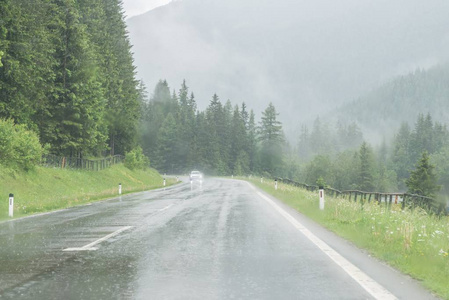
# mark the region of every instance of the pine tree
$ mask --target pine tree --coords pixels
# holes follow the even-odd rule
[[[248,142],[247,139],[245,123],[244,119],[244,115],[239,110],[237,104],[234,109],[233,117],[232,121],[231,138],[231,167],[233,175],[241,175],[249,173],[249,166],[250,162],[248,153],[246,151]]]
[[[261,148],[260,152],[261,158],[260,162],[262,170],[272,175],[276,175],[282,167],[282,163],[284,139],[281,122],[277,120],[278,114],[273,104],[270,103],[263,113],[259,127],[259,141],[261,144]]]
[[[247,133],[248,141],[247,148],[246,152],[248,153],[249,157],[250,164],[249,165],[250,171],[254,172],[258,172],[259,170],[258,150],[257,145],[257,127],[255,121],[255,115],[253,110],[251,110],[249,116],[248,126]]]
[[[302,126],[301,126],[299,139],[297,148],[298,150],[298,155],[301,161],[307,161],[310,157],[310,140],[309,131],[307,126],[303,124]]]
[[[411,134],[409,126],[407,123],[402,123],[402,124],[398,132],[395,136],[393,144],[392,163],[392,168],[396,173],[398,177],[399,187],[402,191],[405,187],[401,186],[401,183],[404,184],[404,180],[409,177],[409,170],[411,166],[410,142],[411,138]]]
[[[421,156],[419,160],[416,164],[415,170],[411,171],[410,177],[406,180],[406,184],[408,188],[408,192],[414,194],[430,197],[435,197],[437,192],[442,188],[437,184],[438,180],[434,170],[435,170],[435,166],[430,163],[428,152],[424,151]]]
[[[53,56],[54,46],[52,42],[53,36],[49,28],[54,22],[52,15],[54,5],[48,0],[29,1],[25,0],[2,0],[0,4],[0,51],[2,55],[0,63],[0,117],[14,119],[16,123],[24,124],[38,132],[39,124],[35,117],[36,111],[43,109],[47,106],[47,98],[52,92],[53,80]]]
[[[372,192],[374,189],[374,181],[373,181],[375,169],[374,162],[374,158],[372,150],[370,146],[364,141],[360,147],[359,154],[360,165],[359,170],[359,174],[358,179],[359,183],[358,185],[360,190],[368,192]]]
[[[222,144],[220,130],[222,130],[221,126],[224,124],[224,120],[223,107],[219,99],[218,95],[214,94],[212,99],[209,105],[206,110],[206,122],[209,129],[207,136],[208,136],[209,143],[206,149],[208,149],[207,154],[207,161],[210,167],[215,174],[224,174],[226,167],[223,161],[222,156],[222,150],[220,149]]]
[[[177,125],[175,119],[170,112],[165,119],[158,133],[157,158],[155,167],[160,171],[166,173],[172,173],[175,171],[179,171],[176,164],[178,160],[176,156]]]
[[[70,156],[80,156],[84,154],[96,154],[105,149],[106,131],[103,117],[105,100],[101,91],[101,85],[97,75],[98,69],[95,60],[95,55],[89,48],[89,41],[85,25],[81,23],[81,19],[75,0],[64,0],[57,9],[58,25],[55,29],[58,33],[56,44],[55,58],[57,63],[55,70],[55,91],[50,99],[49,112],[50,116],[49,121],[45,123],[41,133],[43,141],[51,143],[53,152]]]

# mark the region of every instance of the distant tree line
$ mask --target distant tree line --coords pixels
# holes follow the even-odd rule
[[[350,102],[343,106],[332,114],[343,119],[350,119],[355,121],[361,125],[365,129],[378,133],[385,133],[391,131],[391,128],[397,128],[402,122],[406,122],[410,124],[414,122],[418,112],[429,112],[435,120],[442,122],[447,119],[449,108],[449,62],[435,66],[425,70],[419,69],[408,74],[396,77],[390,81],[374,89],[365,95]]]
[[[141,138],[144,153],[150,158],[152,165],[162,172],[173,173],[186,172],[193,169],[199,169],[211,175],[245,175],[262,173],[267,174],[278,174],[283,171],[284,136],[281,123],[277,119],[278,114],[274,106],[270,103],[263,113],[260,121],[256,123],[254,111],[248,109],[245,103],[233,106],[229,100],[223,104],[215,93],[204,111],[198,110],[194,94],[189,89],[184,80],[178,92],[171,92],[167,82],[161,80],[154,89],[154,93],[144,106],[142,113]]]
[[[358,147],[337,152],[331,144],[324,148],[314,156],[306,160],[298,158],[302,167],[297,171],[295,179],[311,184],[321,180],[330,186],[342,190],[357,189],[365,191],[393,192],[406,190],[420,195],[434,197],[441,189],[445,194],[449,194],[449,133],[446,125],[433,121],[430,114],[425,115],[420,114],[412,129],[408,123],[403,123],[389,145],[384,141],[381,145],[374,149],[370,144],[364,141],[360,143]]]
[[[96,156],[111,153],[123,154],[136,146],[138,139],[137,127],[140,111],[138,83],[135,79],[135,71],[120,0],[1,0],[0,5],[0,119],[9,119],[18,125],[23,126],[38,136],[41,143],[50,153],[67,156]]]

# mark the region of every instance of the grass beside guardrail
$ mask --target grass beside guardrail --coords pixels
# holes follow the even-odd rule
[[[325,211],[319,211],[319,199],[318,192],[307,191],[301,188],[281,183],[278,183],[278,189],[274,190],[274,184],[272,180],[261,183],[257,178],[249,181],[307,216],[343,237],[351,241],[356,245],[367,250],[376,257],[405,273],[421,281],[428,288],[444,299],[449,299],[449,287],[448,283],[449,267],[449,217],[429,214],[423,209],[419,208],[412,210],[406,208],[402,210],[401,204],[394,204],[388,207],[377,202],[363,203],[325,196]]]
[[[5,169],[0,169],[0,221],[9,219],[8,214],[8,193],[14,193],[14,218],[41,212],[45,212],[89,203],[98,200],[118,196],[118,184],[122,183],[122,194],[158,188],[163,186],[163,179],[159,173],[153,169],[131,171],[121,164],[96,172],[85,170],[37,167],[34,171],[21,172]],[[173,184],[176,179],[167,179],[167,185]]]

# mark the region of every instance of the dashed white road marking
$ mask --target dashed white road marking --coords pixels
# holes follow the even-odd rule
[[[159,212],[165,211],[166,210],[173,206],[175,204],[171,204],[159,210]]]
[[[259,196],[266,201],[297,229],[338,265],[349,275],[363,288],[376,299],[397,299],[394,295],[346,259],[311,232],[306,228],[292,216],[279,206],[271,199],[258,191],[254,186],[248,183],[252,189],[254,189]]]
[[[67,248],[62,251],[90,251],[97,250],[97,248],[92,247],[115,236],[126,230],[133,228],[133,226],[127,226],[122,228],[91,243],[82,247],[78,248]]]

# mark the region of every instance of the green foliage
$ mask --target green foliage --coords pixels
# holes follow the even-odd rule
[[[144,102],[141,123],[141,139],[144,151],[150,158],[153,166],[162,172],[173,173],[184,173],[196,168],[210,175],[245,175],[264,171],[273,176],[283,174],[284,139],[280,122],[276,120],[277,114],[272,103],[262,119],[261,128],[256,126],[255,115],[252,109],[249,113],[245,104],[232,106],[229,100],[223,105],[218,95],[214,94],[206,110],[198,111],[194,94],[190,90],[184,80],[178,92],[170,93],[170,88],[165,80],[160,80],[156,86],[149,102]],[[263,162],[265,170],[260,170]]]
[[[449,240],[445,237],[449,235],[449,219],[433,215],[429,215],[421,209],[407,210],[401,211],[400,205],[394,204],[390,208],[384,205],[379,205],[375,202],[361,204],[357,202],[327,196],[325,210],[321,211],[318,205],[317,194],[305,191],[299,188],[280,183],[276,191],[271,183],[261,183],[253,178],[252,183],[319,223],[341,236],[355,243],[358,247],[366,249],[375,256],[408,274],[420,280],[427,286],[445,299],[449,299],[449,291],[447,287],[447,275],[449,271]]]
[[[375,164],[373,153],[371,147],[364,141],[360,147],[359,154],[359,161],[360,159],[358,174],[358,187],[361,191],[374,192],[374,182],[373,180],[375,171],[374,168],[374,162]]]
[[[447,83],[449,80],[449,63],[444,63],[425,70],[417,70],[409,74],[397,77],[366,95],[342,107],[338,113],[342,119],[354,119],[365,128],[374,132],[390,132],[392,128],[398,128],[402,122],[411,123],[415,121],[417,112],[429,112],[437,121],[445,121],[447,118],[447,112],[449,109],[449,86]],[[417,158],[418,158],[421,152],[419,152]]]
[[[13,119],[18,124],[24,124],[38,133],[42,143],[50,145],[50,151],[56,154],[75,156],[98,155],[108,150],[122,153],[133,148],[137,141],[137,124],[140,111],[139,96],[133,63],[120,0],[65,0],[61,1],[43,0],[4,0],[0,5],[0,50],[1,54],[0,81],[0,117]]]
[[[0,120],[0,163],[4,166],[18,169],[27,170],[33,169],[39,162],[43,153],[43,149],[35,132],[26,129],[25,125],[15,125],[12,120]]]
[[[96,172],[74,169],[69,169],[38,167],[29,172],[15,171],[5,168],[0,168],[0,195],[14,194],[14,217],[19,217],[27,215],[86,204],[98,200],[114,197],[118,195],[118,184],[122,183],[122,194],[158,188],[162,186],[162,177],[158,172],[152,169],[142,170],[130,170],[122,164],[118,164],[109,168]],[[8,201],[0,201],[0,221],[8,219]],[[167,178],[167,185],[175,181]]]
[[[308,162],[315,155],[334,155],[344,150],[357,148],[363,142],[363,135],[357,124],[353,122],[349,124],[346,124],[340,121],[335,126],[322,122],[319,117],[315,119],[311,132],[306,125],[302,124],[300,130],[299,138],[297,146],[298,157],[304,162]]]
[[[332,162],[330,157],[326,155],[317,155],[306,165],[305,172],[305,182],[309,184],[315,185],[320,178],[324,181],[329,183],[334,181],[333,179],[333,175]]]
[[[148,158],[143,154],[142,148],[139,146],[134,149],[130,151],[125,154],[125,160],[124,164],[128,169],[133,170],[140,169],[144,170],[148,168],[150,164],[150,162]]]
[[[281,122],[277,120],[278,114],[273,104],[271,102],[262,114],[262,117],[259,126],[258,139],[261,145],[260,154],[260,169],[274,175],[279,174],[282,169],[283,147],[285,141]]]
[[[416,165],[416,170],[412,171],[410,177],[406,182],[407,188],[408,186],[409,193],[430,197],[435,197],[437,192],[442,188],[437,184],[437,177],[435,173],[435,166],[431,164],[428,153],[425,150]]]
[[[316,185],[319,187],[326,187],[326,183],[324,179],[322,179],[324,178],[320,176],[316,181]]]

